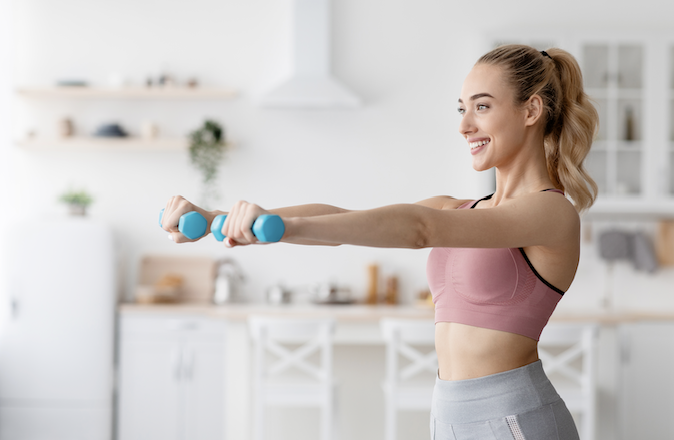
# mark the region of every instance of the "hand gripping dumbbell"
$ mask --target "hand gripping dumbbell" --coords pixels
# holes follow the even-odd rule
[[[255,221],[252,227],[253,233],[260,242],[279,242],[285,231],[285,227],[281,218],[277,215],[261,215]],[[203,236],[206,232],[207,228],[207,221],[204,216],[194,210],[181,216],[178,227],[179,231],[186,237],[193,240]],[[225,237],[221,231],[227,215],[220,215],[215,217],[211,225],[211,231],[218,241],[223,241]],[[160,211],[159,225],[162,226],[161,220],[162,220],[164,209]]]
[[[256,238],[261,242],[266,242],[268,243],[280,241],[284,234],[285,228],[283,221],[278,215],[266,214],[258,217],[254,222],[251,229]],[[227,215],[217,215],[211,225],[211,230],[217,241],[223,241],[225,237],[221,231]]]
[[[193,240],[201,237],[206,233],[207,227],[207,220],[203,215],[195,211],[191,211],[181,216],[179,220],[178,230],[187,238]],[[159,222],[159,226],[162,227],[162,220],[164,209],[160,210]]]

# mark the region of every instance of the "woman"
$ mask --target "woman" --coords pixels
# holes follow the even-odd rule
[[[598,188],[581,165],[589,150],[598,122],[598,114],[583,91],[581,73],[575,58],[559,48],[540,52],[528,46],[506,45],[481,56],[463,83],[458,110],[462,117],[459,128],[466,141],[476,170],[496,169],[496,192],[477,201],[436,197],[413,204],[393,205],[371,210],[351,211],[324,205],[305,205],[268,211],[248,202],[238,202],[230,211],[222,230],[230,247],[258,243],[251,231],[252,222],[260,215],[272,212],[281,216],[287,226],[282,242],[329,245],[347,244],[377,247],[432,248],[426,271],[436,307],[436,345],[439,367],[432,405],[431,431],[434,439],[578,439],[578,434],[572,417],[543,372],[537,353],[537,341],[556,305],[573,280],[579,260],[580,222],[578,213],[592,205]],[[176,229],[179,216],[196,209],[211,219],[220,212],[207,213],[177,195],[166,206],[164,227],[176,242],[188,241]]]

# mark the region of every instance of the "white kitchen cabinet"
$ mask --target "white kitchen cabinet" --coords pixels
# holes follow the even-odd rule
[[[150,438],[160,438],[164,440],[220,440],[224,438],[225,416],[225,323],[221,320],[212,320],[201,317],[188,317],[123,316],[120,320],[119,359],[118,434],[119,440],[144,440]]]
[[[600,118],[599,131],[585,164],[599,188],[599,197],[589,214],[618,214],[622,213],[656,215],[674,212],[674,36],[660,33],[633,32],[609,33],[575,30],[574,32],[554,31],[540,33],[504,32],[489,38],[489,48],[504,43],[529,44],[541,50],[551,47],[560,47],[575,55],[582,69],[585,89],[597,107]]]
[[[646,439],[670,439],[674,438],[674,383],[674,323],[670,322],[639,322],[623,324],[619,327],[620,359],[620,374],[618,420],[617,432],[619,440]]]

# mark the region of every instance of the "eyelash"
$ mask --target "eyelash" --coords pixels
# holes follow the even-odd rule
[[[482,106],[484,109],[488,109],[489,108],[487,105],[483,104],[477,104],[476,107],[479,111],[480,110]],[[464,115],[466,110],[460,107],[456,109],[460,115]]]

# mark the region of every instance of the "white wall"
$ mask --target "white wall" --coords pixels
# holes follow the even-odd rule
[[[6,0],[0,0],[0,59],[5,60],[0,64],[7,68],[0,68],[0,188],[5,188],[5,193],[11,193],[12,183],[10,176],[9,146],[11,129],[9,124],[11,104],[11,43],[12,31],[9,11],[10,9],[10,2]],[[7,287],[7,277],[5,271],[5,253],[0,251],[0,298],[4,300]],[[11,205],[0,202],[0,231],[6,231],[8,213]],[[0,332],[7,316],[8,308],[8,301],[0,300]],[[0,250],[4,248],[6,234],[0,232]]]
[[[151,118],[159,123],[163,134],[180,135],[194,128],[208,115],[223,121],[235,145],[221,168],[222,209],[226,210],[237,199],[245,199],[269,208],[291,204],[322,202],[357,209],[398,202],[411,202],[441,193],[472,198],[486,193],[486,180],[471,169],[466,146],[457,131],[458,117],[454,109],[463,78],[484,48],[484,35],[511,28],[579,27],[587,29],[668,28],[674,7],[656,0],[609,2],[542,2],[533,0],[466,2],[367,0],[333,0],[334,73],[366,102],[362,109],[351,111],[268,110],[257,107],[254,98],[287,71],[291,0],[179,0],[165,1],[143,0],[23,0],[14,2],[14,85],[47,85],[71,76],[105,86],[111,73],[119,73],[136,85],[166,68],[182,80],[194,74],[205,85],[236,87],[242,93],[238,100],[217,103],[133,102],[14,102],[14,138],[33,128],[40,135],[53,135],[58,117],[73,116],[79,132],[91,133],[99,123],[115,120],[137,134],[141,121]],[[305,248],[282,245],[226,250],[211,240],[181,247],[170,243],[156,225],[158,211],[173,193],[196,200],[199,194],[198,175],[190,166],[186,154],[171,152],[34,152],[2,145],[12,164],[10,203],[13,218],[63,215],[63,208],[56,203],[57,195],[72,185],[90,190],[97,197],[90,216],[112,223],[118,239],[122,285],[127,296],[131,293],[139,256],[146,253],[230,255],[241,262],[248,276],[247,289],[251,298],[259,298],[267,287],[283,279],[289,286],[332,280],[351,286],[359,296],[366,287],[366,264],[379,261],[385,273],[399,275],[405,298],[425,287],[425,251],[396,251],[353,248]],[[593,292],[601,288],[600,264],[593,260],[591,247],[585,254],[575,287],[584,294],[566,296],[570,308],[594,303]],[[674,302],[660,290],[673,280],[671,270],[647,279],[653,290],[652,299],[674,306]],[[626,287],[641,282],[643,277],[625,268]]]

